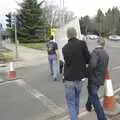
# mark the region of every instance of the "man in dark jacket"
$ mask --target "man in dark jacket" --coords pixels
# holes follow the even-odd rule
[[[68,42],[63,48],[62,50],[65,64],[64,65],[64,74],[65,90],[65,94],[66,100],[68,107],[71,120],[78,120],[79,108],[79,97],[82,85],[82,79],[86,77],[86,64],[88,64],[90,57],[89,59],[89,54],[87,46],[85,42],[86,41],[79,40],[76,38],[77,34],[75,29],[73,28],[68,28],[67,32]]]
[[[99,91],[100,86],[104,85],[104,83],[106,71],[108,67],[109,57],[104,48],[105,42],[105,40],[100,38],[97,42],[98,42],[98,46],[94,49],[91,55],[91,57],[88,68],[88,93],[89,95],[88,100],[86,106],[87,110],[90,111],[91,111],[92,106],[90,105],[93,105],[96,113],[97,115],[98,120],[107,120],[106,115],[105,117],[104,111],[99,100],[98,93],[98,89]]]

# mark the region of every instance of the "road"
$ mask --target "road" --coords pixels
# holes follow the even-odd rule
[[[3,120],[55,120],[55,116],[59,117],[67,114],[66,109],[64,97],[64,86],[61,79],[61,81],[54,82],[48,72],[48,63],[45,63],[40,65],[23,68],[17,69],[17,72],[21,77],[22,78],[16,81],[12,81],[7,83],[0,84],[0,99],[1,97],[0,104],[0,119]],[[120,66],[119,68],[120,62],[120,48],[114,46],[120,46],[120,42],[111,42],[111,40],[106,48],[110,56],[110,63],[109,65],[114,87],[115,88],[119,87],[120,83],[119,80]],[[87,83],[86,81],[83,85],[81,96],[81,110],[83,108],[87,98],[87,91],[86,89]],[[91,51],[95,46],[95,41],[88,41],[89,50]],[[103,94],[103,92],[100,93]]]

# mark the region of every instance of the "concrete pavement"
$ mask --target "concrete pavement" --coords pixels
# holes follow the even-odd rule
[[[97,120],[95,113],[96,112],[90,112],[92,113],[87,113],[87,114],[79,118],[79,120]],[[120,114],[116,114],[118,115],[112,116],[108,119],[110,120],[119,120],[120,118]]]

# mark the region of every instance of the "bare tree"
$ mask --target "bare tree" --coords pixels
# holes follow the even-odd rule
[[[61,25],[62,21],[62,19],[64,19],[64,23],[67,23],[73,19],[75,18],[73,17],[75,17],[73,12],[69,11],[68,10],[64,8],[64,9],[57,5],[55,5],[51,3],[50,4],[46,4],[46,5],[43,10],[43,14],[47,21],[48,21],[49,25],[51,25],[51,27],[56,27]]]

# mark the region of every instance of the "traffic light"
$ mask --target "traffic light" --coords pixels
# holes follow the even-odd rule
[[[6,23],[7,27],[11,28],[12,26],[11,27],[12,23],[12,17],[11,13],[7,13],[9,14],[6,14],[7,20],[6,18],[7,24]]]

